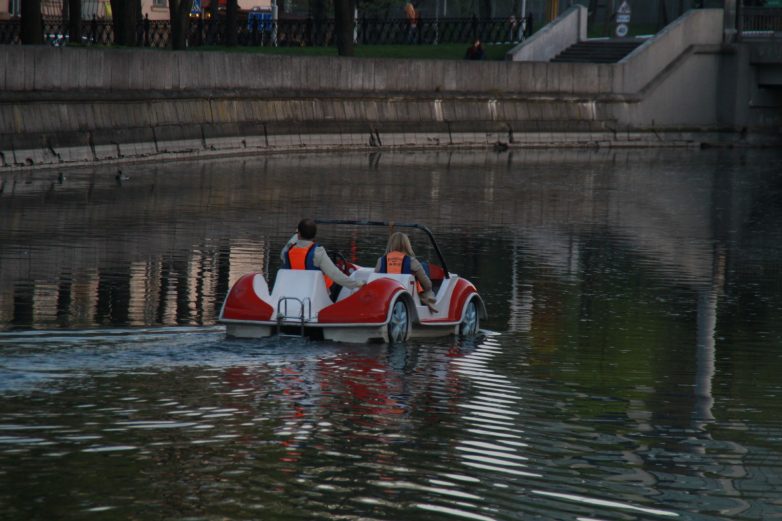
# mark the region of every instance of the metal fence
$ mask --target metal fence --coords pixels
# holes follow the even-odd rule
[[[747,6],[741,6],[739,14],[739,31],[742,37],[749,38],[766,38],[770,37],[777,38],[782,38],[782,8]]]
[[[517,43],[533,32],[529,19],[482,19],[474,18],[460,18],[420,19],[412,26],[407,19],[382,19],[360,18],[356,20],[353,33],[354,44],[393,44],[428,45],[444,43],[470,43],[476,39],[486,43]],[[243,46],[335,46],[335,23],[332,19],[319,20],[309,19],[268,21],[248,20],[240,18],[237,27],[237,44]],[[209,20],[197,19],[191,20],[187,40],[188,47],[197,47],[207,45],[225,45],[228,41],[225,21],[223,17]],[[137,25],[135,46],[164,48],[169,46],[171,29],[169,21],[151,21],[145,19]],[[92,19],[81,23],[81,45],[111,45],[115,43],[113,25],[109,22]],[[53,46],[69,45],[67,22],[59,19],[45,19],[44,24],[44,37],[47,43]],[[0,21],[0,44],[20,44],[20,24],[18,20]]]

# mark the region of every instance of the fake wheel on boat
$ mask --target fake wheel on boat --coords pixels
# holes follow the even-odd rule
[[[464,316],[460,324],[459,329],[460,336],[469,337],[476,335],[478,333],[480,325],[480,319],[475,298],[471,299],[467,305]]]
[[[390,320],[388,324],[388,340],[391,344],[404,342],[408,338],[410,318],[407,305],[403,300],[399,299],[394,304],[392,311]]]

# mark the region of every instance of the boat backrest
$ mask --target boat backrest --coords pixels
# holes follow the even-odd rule
[[[304,306],[303,315],[305,320],[312,320],[316,318],[319,311],[332,304],[322,273],[315,270],[297,270],[282,269],[278,270],[271,297],[271,303],[275,310],[275,315],[283,312],[288,319],[294,319],[302,316],[302,305]]]

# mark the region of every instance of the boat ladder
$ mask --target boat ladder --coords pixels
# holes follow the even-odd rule
[[[302,299],[295,297],[282,297],[278,300],[277,307],[277,331],[279,336],[304,336],[305,321],[311,317],[312,311],[312,307],[310,298],[306,297]],[[300,331],[299,335],[286,333],[282,332],[283,322],[291,322],[296,320],[300,326]],[[299,314],[289,313],[288,306],[289,302],[298,304]],[[305,320],[305,304],[307,309],[307,314]],[[292,305],[291,308],[296,307]]]

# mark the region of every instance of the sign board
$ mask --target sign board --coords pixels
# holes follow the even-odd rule
[[[616,12],[616,24],[615,33],[617,37],[621,38],[625,37],[629,33],[629,29],[628,25],[631,19],[631,9],[627,1],[628,0],[623,0]]]
[[[251,32],[254,28],[259,31],[268,31],[272,29],[272,23],[273,19],[271,11],[263,11],[254,7],[253,10],[248,13],[248,20],[247,27]]]

